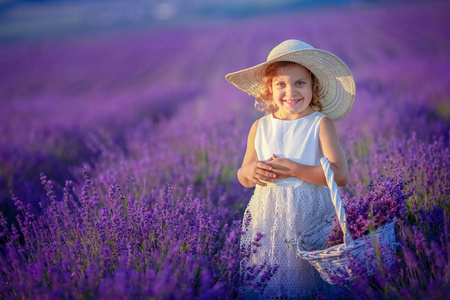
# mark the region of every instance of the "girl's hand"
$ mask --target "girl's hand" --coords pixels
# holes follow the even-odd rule
[[[277,176],[273,171],[273,167],[268,163],[273,160],[270,158],[263,161],[253,161],[244,165],[240,168],[239,173],[247,180],[255,185],[266,186],[268,185],[261,181],[267,181],[272,182]]]
[[[295,162],[289,159],[285,158],[279,158],[274,153],[268,163],[273,168],[272,170],[276,175],[278,179],[284,179],[289,177],[293,177],[293,170],[295,167]]]

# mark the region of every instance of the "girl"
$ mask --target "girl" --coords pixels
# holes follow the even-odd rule
[[[254,67],[226,75],[227,80],[240,89],[256,97],[255,105],[267,114],[255,122],[249,131],[246,153],[241,167],[237,173],[240,183],[247,188],[256,187],[245,213],[252,217],[246,233],[241,239],[241,245],[249,245],[258,233],[264,234],[260,247],[250,263],[255,264],[267,263],[278,268],[274,276],[270,279],[263,295],[255,294],[247,290],[247,296],[256,298],[313,299],[325,286],[318,273],[309,263],[300,259],[296,254],[297,239],[303,231],[335,214],[323,171],[319,159],[324,156],[328,158],[335,176],[336,183],[340,186],[347,184],[348,174],[347,161],[342,149],[332,120],[337,120],[347,115],[353,104],[355,92],[354,80],[347,66],[338,58],[332,54],[297,40],[287,40],[274,48],[269,54],[267,61]],[[246,268],[244,260],[242,267]]]

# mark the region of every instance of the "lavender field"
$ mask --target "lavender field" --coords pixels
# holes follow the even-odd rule
[[[249,126],[262,114],[253,108],[253,98],[242,93],[225,80],[224,75],[262,62],[273,47],[285,39],[295,38],[336,54],[349,66],[356,80],[356,100],[351,114],[336,123],[350,166],[350,183],[340,190],[352,216],[366,220],[376,213],[380,202],[388,214],[395,215],[398,246],[394,253],[394,263],[387,264],[379,260],[377,253],[367,253],[370,272],[355,263],[353,269],[359,279],[351,283],[341,282],[335,296],[318,295],[319,300],[337,297],[349,299],[448,299],[450,291],[449,221],[450,209],[450,148],[450,3],[434,1],[406,4],[339,7],[253,17],[243,20],[209,22],[195,25],[118,32],[0,42],[0,299],[241,299],[239,284],[262,290],[274,267],[263,265],[247,269],[244,281],[239,281],[239,260],[250,257],[258,247],[257,236],[253,248],[239,249],[243,213],[253,191],[239,185],[235,174],[243,160]]]

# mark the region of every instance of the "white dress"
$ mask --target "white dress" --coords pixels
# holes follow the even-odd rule
[[[311,223],[334,213],[334,208],[330,198],[330,193],[328,188],[303,181],[296,178],[279,179],[265,187],[257,185],[244,215],[251,214],[251,221],[241,239],[241,245],[250,245],[258,233],[266,235],[260,240],[261,246],[249,261],[243,260],[240,266],[244,268],[251,263],[259,265],[266,261],[271,266],[278,265],[278,270],[268,283],[263,295],[257,294],[250,290],[245,291],[246,297],[251,298],[268,299],[280,297],[286,297],[294,299],[314,299],[317,294],[321,292],[326,285],[316,270],[307,262],[297,256],[297,241],[300,233],[308,229]],[[315,112],[307,116],[294,120],[285,120],[275,119],[271,113],[261,118],[258,123],[255,144],[258,160],[264,160],[270,158],[272,154],[290,159],[296,162],[308,165],[320,166],[320,159],[323,155],[319,143],[319,130],[321,121],[325,115],[319,112]]]

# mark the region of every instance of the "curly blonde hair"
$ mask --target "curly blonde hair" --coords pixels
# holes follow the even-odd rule
[[[300,65],[294,62],[286,61],[279,61],[271,64],[266,68],[264,72],[262,81],[260,85],[259,92],[259,96],[255,100],[255,107],[259,110],[265,112],[265,114],[273,113],[277,111],[278,107],[273,100],[273,95],[270,90],[272,83],[273,78],[277,75],[277,73],[280,68],[292,65]],[[322,112],[322,105],[320,101],[320,92],[321,90],[320,85],[316,77],[312,72],[308,70],[310,73],[312,80],[312,99],[310,105],[311,108],[317,111]]]

